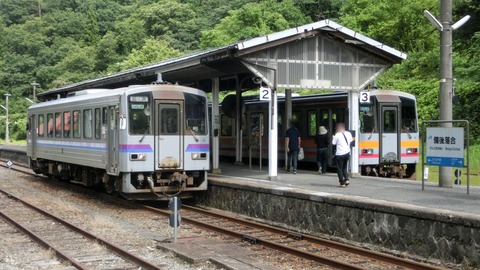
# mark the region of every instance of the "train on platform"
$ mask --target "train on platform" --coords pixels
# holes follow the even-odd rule
[[[205,92],[197,89],[175,85],[153,85],[133,86],[115,89],[92,89],[75,92],[64,98],[60,98],[32,105],[28,110],[27,139],[27,154],[30,158],[31,168],[37,173],[87,186],[103,186],[107,191],[116,192],[129,199],[142,200],[165,200],[173,196],[192,197],[195,192],[207,189],[207,172],[210,168],[210,152],[208,114],[208,106]]]
[[[359,134],[354,134],[355,140],[355,145],[358,149],[359,172],[363,175],[402,178],[415,178],[415,171],[416,165],[419,161],[419,138],[417,104],[415,96],[404,92],[389,90],[371,90],[368,95],[368,100],[359,104]],[[342,122],[349,126],[348,92],[335,92],[334,93],[292,97],[292,118],[301,132],[305,158],[302,162],[316,162],[316,155],[317,151],[314,139],[317,134],[319,126],[326,126],[330,139],[335,133],[336,123]],[[263,159],[268,158],[268,127],[268,102],[261,101],[256,97],[245,97],[243,101],[242,126],[242,158]],[[235,107],[233,96],[223,103],[220,118],[220,156],[236,157],[236,122],[235,115],[231,109]],[[278,138],[279,136],[278,156],[281,161],[285,160],[284,134],[285,120],[284,110],[285,98],[279,96]],[[329,166],[333,166],[332,161],[333,146],[329,144]]]

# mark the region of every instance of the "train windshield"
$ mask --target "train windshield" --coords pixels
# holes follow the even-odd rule
[[[185,107],[186,129],[188,131],[192,131],[196,134],[203,135],[207,134],[206,121],[207,114],[206,113],[206,98],[202,96],[189,93],[184,93],[185,101]]]
[[[416,111],[415,100],[401,97],[402,109],[401,113],[402,117],[402,129],[401,127],[402,132],[417,132],[417,120]]]
[[[135,135],[147,135],[151,133],[150,125],[151,121],[151,100],[149,94],[143,94],[139,95],[129,96],[129,105],[128,109],[129,117],[129,130],[130,134]]]
[[[360,108],[361,133],[368,133],[375,132],[375,127],[374,106],[372,105],[361,105]]]

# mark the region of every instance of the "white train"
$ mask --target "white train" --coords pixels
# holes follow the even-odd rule
[[[207,189],[207,172],[210,168],[210,151],[206,94],[201,90],[175,85],[145,85],[113,89],[95,89],[76,92],[66,98],[62,98],[32,105],[28,110],[27,141],[27,154],[30,158],[32,169],[37,173],[90,186],[103,185],[108,191],[117,192],[128,199],[166,199],[170,196],[191,197],[194,192]]]

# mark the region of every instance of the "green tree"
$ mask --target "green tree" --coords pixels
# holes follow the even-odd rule
[[[217,47],[233,43],[239,40],[255,37],[286,29],[291,27],[303,25],[311,20],[302,14],[299,8],[295,6],[293,0],[287,0],[279,2],[275,0],[264,0],[257,3],[249,3],[237,10],[230,11],[228,16],[222,19],[220,23],[216,25],[214,29],[203,31],[200,43],[200,48],[208,48]]]
[[[438,0],[425,0],[421,1],[411,0],[379,0],[375,1],[365,0],[349,0],[343,7],[342,11],[343,15],[340,20],[343,25],[360,32],[374,39],[400,50],[407,52],[427,50],[438,45],[438,34],[430,23],[423,15],[423,10],[428,10],[438,15]]]
[[[141,66],[180,56],[181,52],[169,46],[167,42],[163,40],[158,40],[154,38],[148,38],[142,48],[138,50],[134,48],[132,51],[124,61],[116,65],[112,68],[117,70],[123,70],[137,67]]]

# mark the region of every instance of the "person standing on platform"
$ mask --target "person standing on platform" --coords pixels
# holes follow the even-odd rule
[[[336,133],[332,140],[332,145],[336,145],[336,151],[334,157],[337,169],[337,173],[339,181],[339,187],[343,188],[349,185],[350,183],[349,181],[347,167],[350,156],[350,146],[353,139],[351,133],[345,130],[345,123],[337,123],[336,128]]]
[[[321,174],[326,174],[327,163],[328,159],[328,148],[329,142],[328,133],[327,129],[323,126],[320,126],[319,129],[318,133],[315,139],[315,142],[317,146],[317,157],[318,173]]]
[[[295,122],[291,121],[291,126],[286,132],[285,144],[288,156],[286,172],[290,172],[290,167],[292,160],[292,156],[293,158],[293,173],[295,174],[297,173],[298,153],[299,150],[301,146],[301,135],[300,131],[296,127]]]

